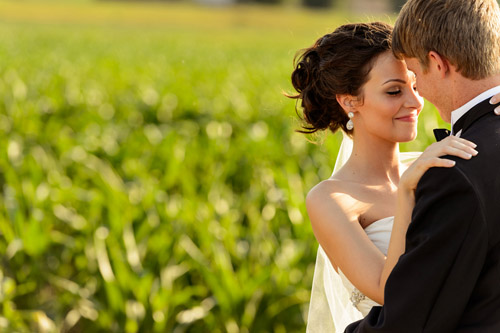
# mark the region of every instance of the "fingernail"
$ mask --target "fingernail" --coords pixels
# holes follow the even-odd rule
[[[496,107],[494,110],[495,114],[500,115],[500,107]]]
[[[466,157],[469,159],[472,158],[472,154],[470,154],[466,153]]]
[[[496,104],[497,102],[497,100],[496,96],[492,97],[490,100],[490,104]]]
[[[475,156],[478,154],[478,151],[474,150],[473,149],[472,155]]]

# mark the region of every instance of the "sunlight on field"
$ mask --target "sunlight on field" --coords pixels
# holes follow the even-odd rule
[[[69,2],[57,1],[53,2],[33,1],[5,1],[0,1],[0,19],[6,21],[49,23],[117,24],[124,25],[197,29],[204,28],[214,29],[249,28],[280,30],[307,31],[307,32],[320,30],[320,33],[340,22],[348,22],[353,16],[335,10],[309,11],[293,7],[282,7],[242,5],[226,7],[204,7],[182,4],[143,3],[137,2],[126,3],[99,1],[93,2]],[[359,15],[358,19],[366,20],[374,18]],[[387,16],[377,18],[387,21],[392,20]]]
[[[294,53],[339,24],[368,18],[347,16],[340,13],[300,11],[296,8],[258,7],[203,8],[194,6],[80,1],[0,1],[0,156],[0,253],[4,253],[0,274],[0,332],[303,332],[317,245],[308,222],[303,198],[311,186],[330,175],[340,136],[328,136],[323,145],[313,145],[293,130],[299,128],[293,102],[281,94],[292,89],[289,81]],[[431,130],[439,117],[429,108],[421,120],[419,140],[404,147],[419,150],[430,141]]]

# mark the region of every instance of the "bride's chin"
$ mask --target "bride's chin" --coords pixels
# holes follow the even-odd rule
[[[398,136],[399,142],[408,142],[412,141],[416,139],[418,130],[417,123],[414,123],[413,126],[406,126],[406,128],[398,128]]]
[[[408,136],[402,140],[400,141],[403,142],[407,142],[414,141],[416,139],[417,135],[416,133],[414,134],[413,134],[409,136]]]
[[[408,142],[413,141],[416,139],[417,135],[417,131],[415,130],[414,132],[406,133],[402,135],[399,135],[397,139],[397,142]]]

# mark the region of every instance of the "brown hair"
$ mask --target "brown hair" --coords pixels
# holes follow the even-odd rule
[[[500,72],[500,17],[499,8],[496,0],[409,0],[403,7],[396,22],[393,35],[393,52],[398,57],[417,58],[426,71],[428,64],[428,53],[433,50],[444,57],[465,77],[471,79],[482,79]]]
[[[354,96],[360,96],[362,86],[366,83],[374,61],[378,55],[391,49],[391,37],[392,27],[386,23],[375,22],[371,23],[348,24],[341,26],[333,32],[322,37],[316,41],[312,47],[303,50],[295,57],[294,64],[295,69],[291,77],[292,83],[298,94],[287,96],[298,100],[302,100],[301,105],[305,123],[299,132],[306,133],[311,133],[329,128],[333,133],[340,128],[347,133],[352,132],[346,129],[346,124],[349,119],[344,111],[337,101],[336,94],[348,94]]]

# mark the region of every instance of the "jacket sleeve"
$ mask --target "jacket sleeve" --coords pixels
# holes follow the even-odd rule
[[[406,249],[388,278],[384,295],[385,303],[383,307],[376,307],[362,320],[348,326],[345,332],[449,332],[454,331],[466,306],[483,265],[487,250],[487,229],[478,198],[471,183],[456,164],[454,168],[432,168],[427,171],[419,182],[416,193],[416,203],[406,237]]]

